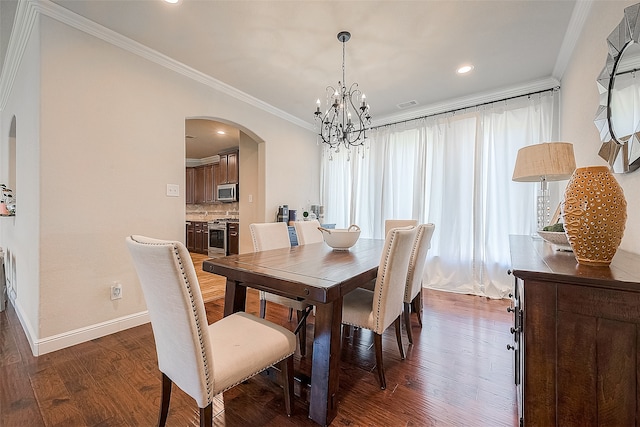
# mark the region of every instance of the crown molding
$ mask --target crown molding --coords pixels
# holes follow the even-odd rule
[[[149,48],[118,33],[70,11],[48,0],[20,0],[8,51],[13,55],[7,55],[5,66],[10,63],[10,71],[14,74],[8,74],[9,79],[4,77],[4,69],[0,85],[0,100],[6,102],[29,36],[38,13],[58,21],[150,61],[209,87],[308,130],[313,130],[313,125],[275,107],[246,93],[183,64],[159,52]],[[15,42],[13,34],[17,29],[19,33],[18,39],[21,43]],[[19,13],[25,8],[29,13]],[[6,104],[0,103],[0,110]]]
[[[594,0],[577,0],[573,10],[571,18],[561,46],[552,74],[553,78],[561,80],[565,72],[570,59],[577,43],[581,35],[592,5]]]
[[[22,59],[31,33],[36,21],[37,15],[37,11],[35,7],[34,0],[20,0],[17,6],[13,25],[2,70],[0,74],[0,111],[4,111],[7,103]]]

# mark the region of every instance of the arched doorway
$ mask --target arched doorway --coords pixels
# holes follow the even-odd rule
[[[225,217],[237,217],[239,221],[239,249],[240,253],[253,251],[248,227],[250,223],[265,221],[264,214],[265,210],[264,205],[264,156],[263,141],[251,131],[240,125],[224,119],[209,117],[191,117],[185,119],[185,163],[188,173],[190,167],[195,167],[216,161],[219,154],[237,148],[238,152],[239,190],[239,195],[237,203],[207,203],[203,202],[187,204],[185,212],[187,220],[207,221],[211,219]]]

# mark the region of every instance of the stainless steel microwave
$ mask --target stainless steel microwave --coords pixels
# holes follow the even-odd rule
[[[222,184],[217,186],[217,200],[221,202],[236,202],[238,194],[238,184]]]

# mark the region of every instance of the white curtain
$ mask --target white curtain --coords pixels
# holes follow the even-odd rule
[[[535,227],[535,184],[511,182],[511,178],[518,149],[527,145],[556,140],[558,92],[551,91],[464,111],[382,128],[373,132],[366,147],[336,152],[325,150],[322,167],[322,202],[325,207],[325,223],[335,223],[338,229],[355,223],[361,227],[361,238],[384,238],[384,219],[416,219],[422,223],[432,222],[436,225],[423,284],[427,287],[455,292],[482,295],[494,298],[503,298],[510,292],[513,283],[507,272],[509,265],[509,234],[531,234]]]

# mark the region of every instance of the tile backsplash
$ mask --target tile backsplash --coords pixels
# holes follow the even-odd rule
[[[186,205],[186,220],[191,221],[207,221],[222,218],[237,218],[239,214],[239,202],[231,202],[233,203],[213,204],[190,204]]]

